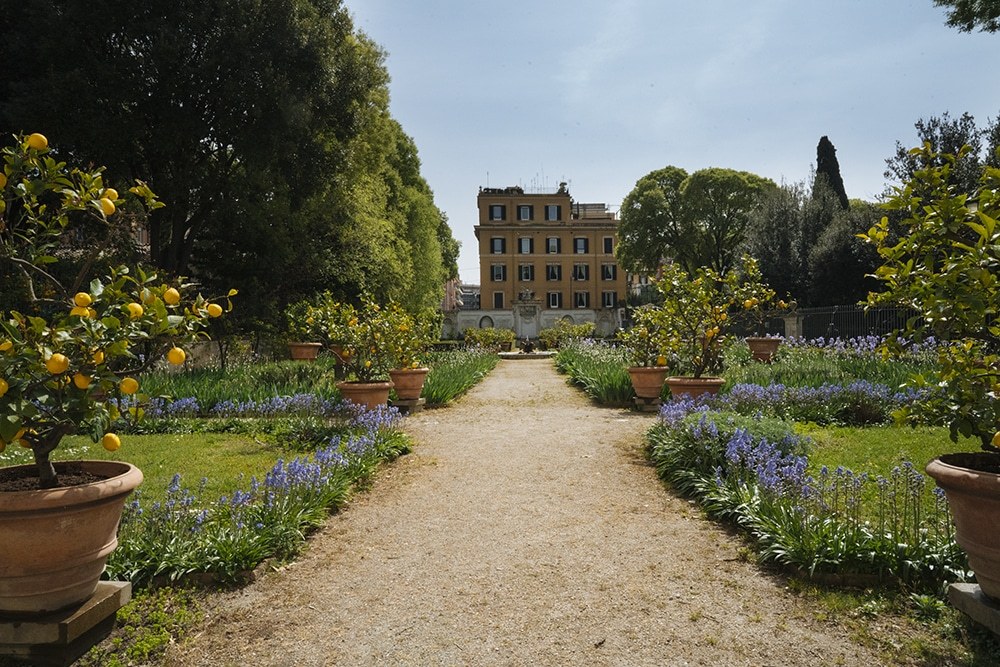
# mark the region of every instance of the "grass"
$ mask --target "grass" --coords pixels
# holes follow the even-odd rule
[[[183,475],[182,485],[196,487],[203,478],[207,480],[201,497],[212,499],[246,486],[250,477],[262,478],[287,451],[277,445],[261,443],[246,435],[198,433],[193,434],[139,435],[123,436],[123,447],[115,453],[108,452],[87,437],[77,436],[67,438],[53,456],[54,460],[86,459],[127,461],[141,469],[145,478],[140,490],[143,498],[149,500],[162,500],[173,476],[180,471]],[[31,462],[30,451],[20,447],[10,447],[0,458],[0,465],[14,465]]]
[[[854,427],[820,427],[798,424],[797,431],[812,438],[814,443],[809,455],[810,464],[816,468],[825,465],[831,468],[842,466],[858,472],[885,474],[905,460],[913,462],[920,469],[932,459],[943,453],[963,451],[979,451],[979,441],[972,439],[960,439],[958,443],[951,442],[946,427],[912,427],[890,426]]]

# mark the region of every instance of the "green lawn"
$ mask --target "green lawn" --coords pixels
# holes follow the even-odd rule
[[[182,487],[197,488],[203,477],[207,480],[202,500],[212,501],[239,488],[247,488],[252,475],[261,480],[279,458],[292,459],[294,455],[272,444],[256,442],[250,435],[200,433],[194,434],[138,435],[122,436],[122,448],[112,454],[85,436],[67,437],[53,456],[53,460],[84,459],[117,460],[130,462],[142,470],[145,479],[140,489],[144,498],[156,500],[164,497],[167,487],[176,472],[182,473]],[[0,457],[0,465],[12,465],[30,462],[30,451],[17,446],[9,446]]]

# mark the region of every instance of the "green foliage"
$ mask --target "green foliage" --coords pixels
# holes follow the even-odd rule
[[[556,368],[562,373],[568,374],[571,382],[581,387],[587,395],[601,405],[625,407],[632,404],[634,392],[629,374],[626,367],[631,363],[630,354],[626,348],[585,341],[572,341],[560,347],[555,359]]]
[[[840,171],[839,163],[836,157],[836,149],[830,141],[827,136],[822,136],[817,146],[816,179],[831,188],[836,195],[841,207],[846,211],[849,207],[849,202]],[[818,188],[814,186],[813,191],[817,192]]]
[[[480,347],[487,350],[498,351],[502,348],[513,344],[516,336],[515,332],[511,329],[507,329],[488,327],[483,328],[471,328],[464,330],[463,335],[466,346]]]
[[[993,2],[986,2],[982,0],[933,0],[936,6],[949,8],[947,25],[957,28],[963,32],[970,32],[976,28],[984,32],[995,32],[1000,30],[1000,6]]]
[[[666,366],[669,360],[667,356],[671,353],[673,339],[661,307],[653,304],[647,304],[632,310],[632,325],[618,332],[616,337],[626,355],[624,360],[628,366],[643,367]]]
[[[664,260],[671,260],[680,264],[691,274],[700,266],[711,267],[719,272],[726,272],[738,259],[749,216],[756,207],[759,196],[776,186],[772,181],[747,172],[714,168],[704,169],[689,175],[682,169],[670,166],[652,172],[641,178],[623,201],[618,231],[619,239],[616,255],[619,262],[627,271],[653,274]]]
[[[96,442],[105,435],[118,410],[103,399],[135,391],[123,389],[118,380],[149,366],[170,351],[183,361],[183,351],[170,349],[200,336],[209,318],[225,312],[219,304],[210,304],[187,283],[168,284],[139,268],[115,267],[106,278],[93,280],[74,296],[46,269],[57,261],[51,254],[66,232],[73,232],[82,212],[102,222],[117,212],[118,193],[104,186],[101,170],[87,171],[57,163],[49,155],[46,138],[37,134],[18,139],[15,146],[3,148],[3,178],[0,205],[0,257],[22,269],[34,314],[4,311],[0,326],[0,452],[8,442],[19,440],[33,451],[41,488],[56,486],[58,480],[48,458],[66,434],[87,432]],[[160,206],[151,191],[140,182],[130,190],[134,198],[143,200],[149,209]]]
[[[931,396],[900,417],[947,424],[955,441],[959,435],[979,437],[984,449],[990,449],[994,434],[1000,431],[1000,401],[995,400],[1000,388],[1000,324],[997,319],[1000,300],[1000,227],[996,224],[1000,211],[1000,169],[985,167],[979,188],[971,198],[953,185],[952,170],[972,149],[964,148],[955,156],[936,153],[928,143],[910,153],[922,165],[909,181],[898,187],[886,206],[904,216],[894,231],[887,216],[861,237],[876,247],[884,262],[875,275],[885,286],[885,292],[870,295],[869,304],[903,304],[919,313],[909,320],[904,336],[889,342],[886,350],[900,352],[909,341],[918,341],[931,335],[948,342],[938,347],[938,370],[914,377],[912,385],[929,390]]]
[[[755,260],[745,255],[740,267],[722,275],[709,268],[699,268],[692,277],[678,265],[665,266],[657,286],[662,295],[662,305],[652,313],[665,335],[672,362],[680,373],[696,377],[720,372],[722,368],[723,352],[732,322],[728,312],[734,308],[749,312],[766,310],[766,305],[775,302],[775,293],[763,282]]]
[[[203,614],[198,598],[191,589],[165,587],[152,590],[136,591],[131,601],[117,613],[117,628],[110,640],[97,645],[76,663],[82,667],[124,667],[131,664],[148,664],[162,656],[169,645],[175,643],[189,630],[202,620]]]
[[[557,349],[568,343],[592,337],[597,326],[591,322],[576,324],[560,318],[554,327],[543,329],[538,333],[539,342],[548,349]]]
[[[431,353],[428,359],[430,370],[426,378],[421,395],[429,406],[442,406],[459,397],[484,378],[499,363],[499,357],[494,353],[483,348],[472,348]]]

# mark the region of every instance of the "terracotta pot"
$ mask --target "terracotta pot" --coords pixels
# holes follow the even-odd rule
[[[295,360],[312,361],[316,360],[321,347],[321,343],[303,342],[289,342],[288,346],[291,359]]]
[[[629,367],[628,370],[636,396],[640,398],[654,399],[660,397],[664,381],[669,371],[668,367],[658,366],[650,367]]]
[[[754,360],[766,363],[771,362],[781,342],[781,338],[751,337],[747,337],[746,341],[750,350]]]
[[[338,382],[337,386],[341,393],[343,398],[359,405],[372,409],[380,405],[387,405],[389,392],[394,386],[392,381],[379,381],[375,382]]]
[[[414,400],[419,399],[426,377],[429,372],[429,368],[411,368],[407,369],[392,369],[389,372],[397,397],[402,400]]]
[[[117,546],[117,531],[126,496],[143,481],[142,471],[128,463],[109,461],[75,461],[55,463],[57,474],[73,464],[107,479],[77,486],[40,490],[0,492],[0,615],[24,616],[51,612],[81,603],[94,593],[108,556]]]
[[[931,461],[926,468],[927,472],[945,492],[956,528],[956,541],[967,552],[969,564],[983,593],[996,601],[1000,602],[1000,512],[1000,474],[976,471],[977,463],[990,463],[996,468],[1000,455],[982,452],[943,455]]]
[[[687,395],[693,398],[706,394],[716,395],[725,383],[725,379],[718,377],[703,377],[699,378],[689,377],[671,376],[666,378],[666,384],[670,388],[671,394],[674,398],[678,398],[683,395]]]

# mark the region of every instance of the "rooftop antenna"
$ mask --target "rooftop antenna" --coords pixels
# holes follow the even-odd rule
[[[490,186],[490,179],[489,172],[487,169],[486,176],[486,180],[487,186],[485,187],[489,188]]]

